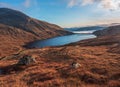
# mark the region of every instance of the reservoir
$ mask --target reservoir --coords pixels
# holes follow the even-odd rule
[[[48,39],[36,41],[31,43],[26,46],[29,48],[41,48],[51,46],[60,46],[75,42],[76,42],[87,39],[93,38],[97,37],[91,33],[86,32],[88,33],[82,33],[78,32],[80,33],[75,33],[70,35],[60,36]]]

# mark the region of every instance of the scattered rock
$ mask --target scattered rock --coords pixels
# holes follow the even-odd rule
[[[22,56],[24,57],[20,59],[17,64],[20,65],[28,65],[36,63],[36,62],[35,58],[31,57],[32,56],[24,55],[26,56]]]
[[[78,69],[76,68],[78,68],[82,65],[76,62],[74,62],[71,64],[72,68]]]

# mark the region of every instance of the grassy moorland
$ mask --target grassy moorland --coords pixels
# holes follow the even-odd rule
[[[0,83],[1,87],[52,87],[120,87],[120,42],[119,44],[120,38],[120,34],[115,34],[117,35],[108,35],[101,37],[100,37],[93,39],[85,40],[67,45],[59,47],[48,47],[40,49],[26,49],[22,51],[19,53],[10,55],[5,57],[0,60],[0,69],[4,71],[4,73],[1,73],[0,78]],[[16,65],[16,64],[20,58],[25,55],[30,55],[34,58],[36,59],[37,63],[30,65],[24,66],[20,66]],[[82,65],[78,68],[71,68],[71,63],[75,61],[81,64]]]

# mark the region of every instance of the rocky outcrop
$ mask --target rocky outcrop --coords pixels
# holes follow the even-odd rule
[[[36,62],[35,58],[31,57],[32,56],[24,55],[26,56],[22,56],[24,57],[22,58],[18,61],[17,65],[28,65],[36,63]]]
[[[92,34],[95,34],[97,36],[109,36],[116,35],[120,35],[120,25],[116,25],[118,26],[113,26],[109,27],[106,29],[96,31]]]

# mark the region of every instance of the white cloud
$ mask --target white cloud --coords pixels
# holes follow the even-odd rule
[[[120,0],[101,0],[101,6],[106,9],[112,10],[116,10],[120,9],[119,3],[120,5]]]
[[[79,5],[83,5],[84,7],[84,5],[93,4],[95,0],[69,0],[68,6],[71,7]],[[97,1],[98,0],[96,0],[96,1]]]
[[[78,6],[79,5],[84,6],[90,4],[98,3],[98,6],[99,4],[102,8],[110,10],[116,10],[120,9],[120,0],[70,0],[68,4],[68,7]]]
[[[28,8],[29,7],[31,6],[31,0],[25,0],[25,3],[24,1],[23,5]]]
[[[82,3],[83,6],[89,4],[93,4],[94,2],[94,0],[83,0]]]
[[[38,4],[37,5],[37,0],[24,0],[23,5],[24,7],[28,8],[32,6],[37,6]]]
[[[77,5],[78,1],[77,3],[78,0],[70,0],[69,4],[68,2],[68,7],[72,7],[76,5]]]

